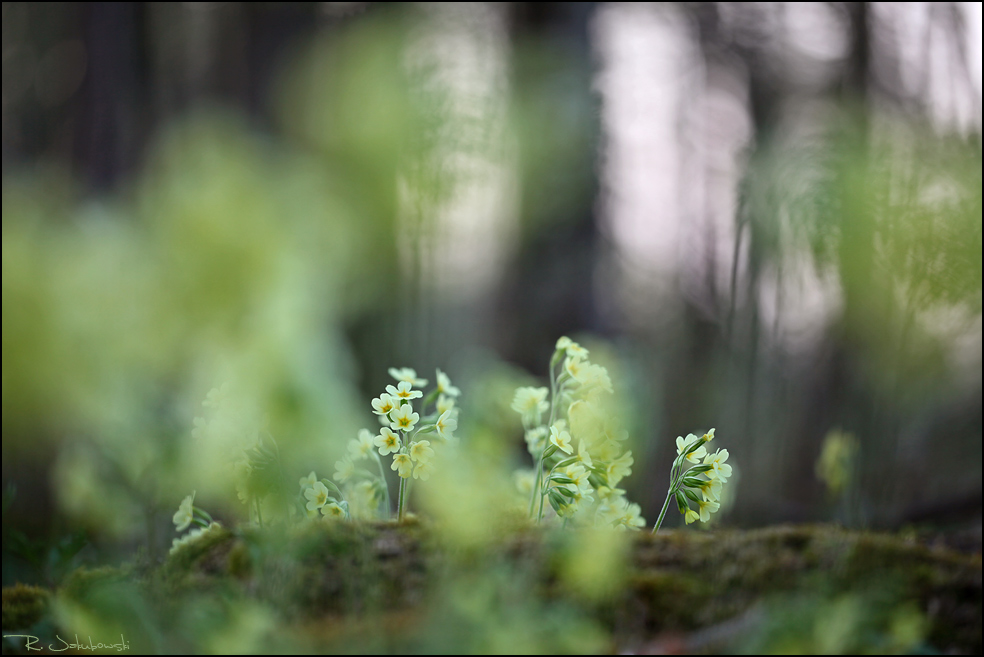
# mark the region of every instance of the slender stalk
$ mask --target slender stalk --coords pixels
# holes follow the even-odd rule
[[[551,405],[550,417],[548,427],[554,424],[556,417],[556,409],[557,405],[556,401],[556,378],[555,373],[556,365],[551,361],[550,370],[550,392],[551,398],[550,407]]]
[[[550,414],[548,427],[552,427],[556,419],[557,400],[556,397],[556,376],[555,372],[558,359],[556,353],[551,360],[550,367]],[[537,485],[534,490],[539,491],[540,498],[539,503],[539,509],[537,515],[537,523],[541,522],[543,515],[543,500],[546,494],[545,487],[545,483],[542,476],[544,456],[548,442],[550,441],[546,441],[537,465]]]
[[[381,479],[384,485],[385,499],[385,506],[387,518],[391,512],[391,501],[388,483],[381,461],[377,452],[374,450],[373,454],[379,470]]]
[[[669,505],[670,499],[674,493],[672,485],[668,490],[668,494],[653,530],[651,534],[655,535],[660,527],[662,522],[664,518]]]
[[[543,456],[546,449],[546,444],[540,453],[540,456],[537,462],[536,471],[536,477],[531,495],[529,510],[529,516],[532,518],[535,505],[537,492],[541,489],[543,481],[542,478],[542,472],[544,456]]]
[[[403,477],[400,477],[400,482],[398,502],[398,521],[402,523],[404,516],[406,500],[406,487],[407,479]]]

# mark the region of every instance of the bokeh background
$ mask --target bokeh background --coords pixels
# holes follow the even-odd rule
[[[482,472],[510,486],[512,469],[529,466],[518,417],[508,409],[514,387],[543,381],[556,338],[570,334],[610,368],[629,429],[636,466],[624,485],[652,524],[662,503],[676,436],[714,428],[736,467],[732,498],[717,522],[746,528],[782,522],[835,521],[854,527],[955,526],[981,542],[981,3],[514,3],[409,5],[330,3],[3,3],[2,159],[3,175],[3,581],[55,582],[71,565],[145,550],[161,556],[174,535],[169,516],[188,492],[229,523],[243,516],[223,448],[191,436],[205,393],[227,381],[281,445],[289,481],[313,469],[326,473],[360,426],[372,426],[369,402],[388,382],[387,367],[408,365],[430,379],[439,366],[465,391],[459,433]]]

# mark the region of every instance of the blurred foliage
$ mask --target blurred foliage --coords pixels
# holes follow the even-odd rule
[[[779,598],[771,602],[768,622],[757,637],[742,649],[744,654],[924,654],[933,652],[933,648],[925,641],[928,623],[924,614],[911,602],[899,602],[899,598],[885,597],[882,591],[843,594],[829,599],[815,594]]]
[[[491,538],[484,546],[461,544],[427,524],[385,525],[316,523],[286,531],[219,531],[174,553],[162,567],[136,562],[118,568],[78,570],[55,592],[47,622],[102,640],[122,634],[134,649],[156,652],[356,652],[437,654],[650,651],[674,646],[677,651],[749,652],[888,653],[932,650],[977,652],[981,644],[978,558],[916,544],[903,536],[849,532],[823,527],[776,528],[751,532],[669,532],[657,536],[605,533],[516,531]]]
[[[11,587],[4,587],[2,593],[2,624],[4,629],[19,630],[30,628],[41,620],[47,609],[50,595],[47,590],[40,587],[22,584],[18,584]]]
[[[842,323],[848,342],[855,342],[887,388],[904,372],[906,384],[922,390],[946,376],[946,367],[940,360],[940,332],[964,330],[981,312],[982,267],[981,262],[982,160],[979,142],[957,137],[940,137],[924,126],[884,116],[869,121],[848,113],[821,129],[821,134],[806,140],[780,134],[768,143],[749,173],[747,213],[751,217],[755,243],[764,261],[786,262],[803,257],[804,246],[812,255],[812,263],[821,279],[833,269],[843,293]],[[934,313],[954,308],[962,324],[944,327]]]

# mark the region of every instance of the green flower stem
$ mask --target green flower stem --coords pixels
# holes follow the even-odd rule
[[[544,454],[546,450],[546,443],[541,451],[540,456],[537,462],[536,473],[536,477],[531,494],[529,509],[529,516],[532,518],[535,506],[537,493],[541,488],[542,484],[542,471],[544,458]]]
[[[378,452],[374,450],[373,455],[377,464],[380,474],[380,478],[384,485],[385,499],[385,505],[387,518],[391,512],[391,498],[388,483]]]
[[[551,469],[543,483],[540,489],[540,502],[537,522],[542,521],[544,507],[543,506],[543,500],[549,492],[550,486],[550,479],[557,467],[556,463]],[[541,471],[542,469],[542,457],[541,459]]]
[[[406,499],[406,489],[407,479],[403,477],[400,477],[400,482],[398,502],[398,522],[403,522],[404,518]]]
[[[421,412],[425,411],[428,405],[435,403],[439,397],[440,393],[439,389],[436,388],[426,395],[422,401],[422,405]]]
[[[653,530],[651,534],[656,534],[665,516],[670,500],[680,488],[683,480],[687,475],[691,468],[690,467],[684,468],[686,461],[685,455],[680,455],[675,459],[670,473],[671,485],[668,491],[667,497]]]
[[[552,427],[556,419],[557,403],[557,392],[556,367],[560,359],[561,352],[556,351],[551,360],[550,367],[550,413],[548,427]],[[542,520],[543,514],[543,501],[546,493],[543,489],[543,479],[542,475],[544,456],[549,441],[546,441],[544,448],[541,453],[537,466],[537,479],[535,483],[534,490],[539,492],[540,497],[537,518],[538,523]]]
[[[663,506],[657,521],[652,532],[653,535],[655,535],[660,527],[663,520],[665,516],[671,497],[674,497],[675,492],[672,485],[668,491],[666,500]]]
[[[550,407],[551,407],[548,427],[553,426],[556,418],[556,409],[557,405],[556,400],[556,386],[557,386],[555,374],[555,365],[551,362],[550,373],[550,400],[551,398]]]

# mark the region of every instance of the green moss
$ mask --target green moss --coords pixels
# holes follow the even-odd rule
[[[818,610],[838,596],[854,596],[872,608],[889,610],[872,621],[888,626],[887,614],[904,601],[911,601],[929,620],[927,639],[933,646],[979,650],[981,641],[981,557],[964,555],[947,550],[931,550],[907,538],[884,533],[852,532],[829,526],[772,527],[756,531],[666,532],[658,536],[640,536],[636,543],[635,572],[627,592],[626,608],[645,615],[641,625],[650,633],[681,631],[723,623],[758,604],[805,592],[817,599]]]
[[[13,586],[2,588],[2,629],[8,631],[25,630],[41,620],[45,613],[50,599],[50,594],[45,588],[17,583]]]
[[[566,584],[559,570],[576,535],[529,529],[502,537],[484,548],[460,548],[441,542],[439,533],[422,524],[312,523],[285,531],[219,530],[177,549],[157,571],[138,575],[125,568],[78,572],[66,583],[65,592],[89,604],[103,604],[108,596],[81,595],[86,590],[137,592],[159,618],[178,618],[192,608],[205,609],[216,624],[245,602],[272,613],[278,626],[351,628],[358,619],[386,618],[400,638],[377,636],[380,651],[402,645],[397,624],[445,631],[443,616],[463,605],[462,617],[461,642],[485,635],[478,610],[498,606],[528,610],[521,614],[489,611],[502,628],[531,625],[525,615],[565,608],[564,614],[611,634],[615,648],[644,646],[656,636],[720,636],[720,627],[729,628],[725,644],[687,644],[686,650],[822,650],[827,624],[843,634],[838,644],[853,650],[937,649],[976,652],[981,644],[981,557],[928,548],[906,537],[821,526],[776,527],[751,531],[671,531],[636,535],[618,589],[602,598],[586,598]],[[865,610],[861,621],[844,621],[854,608]],[[435,647],[419,634],[420,651]],[[450,634],[442,649],[453,650],[456,644]],[[128,590],[111,584],[127,582]]]
[[[223,574],[227,571],[226,558],[233,545],[234,535],[218,523],[214,523],[207,528],[194,532],[177,541],[170,551],[164,567],[165,576],[172,578],[179,578],[191,572],[211,574]]]

